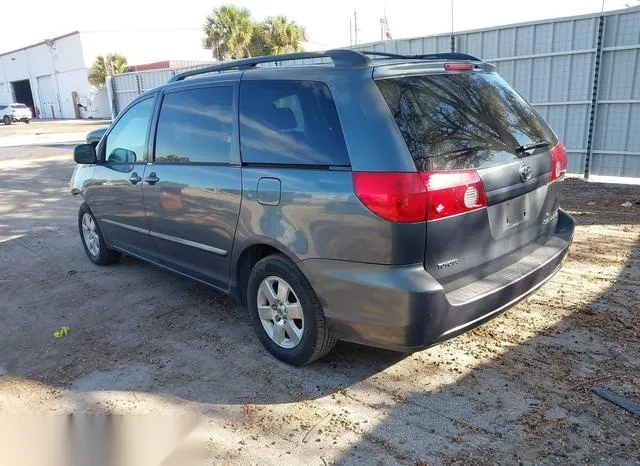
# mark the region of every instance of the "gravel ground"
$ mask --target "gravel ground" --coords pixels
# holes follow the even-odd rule
[[[605,387],[640,404],[640,190],[636,187],[584,183],[575,179],[565,180],[563,204],[578,220],[575,240],[564,268],[540,290],[508,312],[477,329],[438,346],[408,356],[341,342],[326,359],[297,370],[270,358],[254,335],[244,309],[225,295],[127,257],[107,269],[94,266],[85,258],[77,232],[76,215],[78,202],[68,194],[68,182],[73,168],[67,146],[0,147],[0,410],[4,413],[155,413],[161,418],[154,426],[168,425],[173,416],[196,415],[197,424],[177,451],[189,451],[209,463],[414,464],[578,463],[635,464],[639,461],[640,418],[592,394],[592,387]],[[69,326],[68,336],[56,340],[51,334],[60,326]]]

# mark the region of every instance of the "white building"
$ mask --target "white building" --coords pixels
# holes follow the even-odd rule
[[[111,114],[106,88],[97,88],[89,84],[88,77],[92,65],[98,55],[117,53],[125,56],[130,64],[141,64],[178,57],[183,60],[211,60],[211,52],[202,48],[201,33],[195,30],[174,32],[158,31],[77,31],[8,52],[0,53],[0,103],[21,102],[33,108],[34,116],[42,118],[109,118]]]

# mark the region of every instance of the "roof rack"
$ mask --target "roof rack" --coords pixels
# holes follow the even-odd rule
[[[234,70],[241,70],[254,68],[257,64],[307,59],[324,58],[330,58],[333,62],[335,66],[360,67],[369,65],[372,61],[364,54],[355,50],[343,49],[334,49],[323,52],[305,52],[277,55],[255,57],[237,60],[225,63],[187,71],[178,74],[171,78],[168,82],[174,82],[183,80],[188,77],[207,73]]]
[[[406,55],[374,51],[358,51],[362,54],[368,56],[378,56],[386,58],[407,59],[440,60],[459,60],[482,61],[482,60],[474,56],[468,54],[452,52],[442,53],[411,55]]]

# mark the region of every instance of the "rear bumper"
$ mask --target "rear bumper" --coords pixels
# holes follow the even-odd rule
[[[309,280],[322,303],[328,323],[339,339],[395,350],[409,351],[429,346],[464,332],[502,313],[530,294],[554,275],[563,263],[572,240],[575,225],[573,219],[560,209],[555,234],[535,252],[512,265],[470,285],[446,292],[440,283],[430,276],[421,264],[406,266],[392,266],[319,259],[308,259],[298,264]]]

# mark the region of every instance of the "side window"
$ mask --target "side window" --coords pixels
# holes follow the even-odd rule
[[[109,133],[106,140],[105,163],[129,163],[142,162],[144,155],[146,138],[153,111],[154,98],[149,98],[136,104],[126,111]]]
[[[155,150],[155,163],[188,163],[192,162],[209,163],[228,163],[232,136],[232,125],[233,87],[211,87],[192,89],[169,93],[164,96],[160,112],[157,128]]]
[[[242,81],[240,91],[240,127],[241,149],[243,162],[307,165],[350,165],[342,130],[333,99],[326,84],[313,81],[261,81]]]

